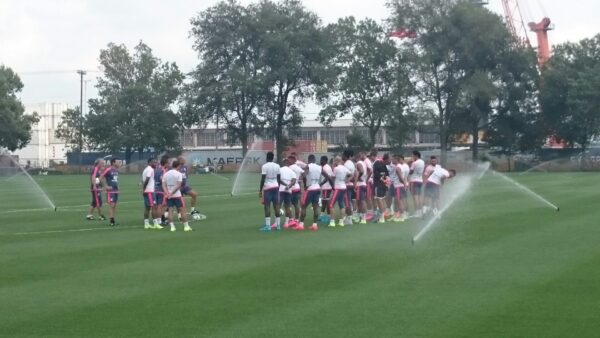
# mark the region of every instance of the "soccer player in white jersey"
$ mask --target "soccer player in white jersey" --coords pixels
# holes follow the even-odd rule
[[[171,168],[163,177],[163,189],[167,202],[167,207],[169,215],[169,219],[170,231],[174,232],[176,230],[173,219],[176,211],[181,215],[181,221],[184,226],[184,232],[193,231],[187,220],[187,214],[184,201],[181,190],[183,182],[183,174],[179,171],[180,167],[180,163],[176,160],[171,164]]]
[[[298,160],[293,154],[288,157],[289,168],[295,173],[296,182],[292,188],[291,203],[294,208],[294,217],[291,224],[294,228],[299,225],[299,221],[301,209],[300,206],[300,200],[302,193],[300,183],[303,177],[305,170],[300,166],[303,165],[306,167],[305,163],[300,161],[300,164],[298,164]]]
[[[163,229],[160,225],[160,218],[157,219],[157,207],[155,191],[155,174],[154,172],[157,165],[157,160],[154,158],[149,158],[147,167],[143,170],[141,184],[144,203],[144,229]],[[149,220],[150,214],[152,214],[153,220],[153,225],[151,225]]]
[[[319,209],[319,200],[321,192],[320,179],[323,170],[321,166],[317,165],[315,156],[311,154],[308,158],[308,164],[306,170],[306,175],[303,176],[303,180],[305,189],[301,206],[302,208],[300,218],[300,224],[294,229],[299,230],[304,230],[304,222],[306,215],[308,206],[312,204],[313,212],[313,222],[308,230],[317,231],[318,227],[317,222],[320,216]]]
[[[438,165],[436,165],[431,173],[427,176],[426,180],[425,191],[426,200],[429,205],[432,209],[434,215],[437,215],[439,207],[440,191],[441,187],[446,179],[450,179],[456,175],[456,171],[452,169],[447,170]]]
[[[355,207],[356,199],[355,183],[356,181],[356,167],[353,161],[354,153],[352,150],[348,149],[343,152],[342,159],[344,161],[344,165],[348,170],[351,176],[346,183],[346,191],[350,204],[350,208],[346,208],[346,214],[351,217],[346,217],[346,225],[352,225],[352,221],[353,211],[357,208]]]
[[[275,226],[277,230],[281,230],[280,215],[279,186],[281,181],[280,174],[280,166],[273,162],[274,158],[274,152],[268,152],[266,156],[266,163],[262,165],[261,180],[259,188],[259,197],[264,207],[265,221],[264,226],[259,230],[266,232],[271,232],[271,215],[270,211],[272,205],[276,217]]]
[[[330,227],[336,227],[334,214],[335,206],[337,203],[340,211],[340,216],[338,224],[340,227],[344,227],[349,217],[345,211],[350,208],[350,204],[347,192],[347,181],[351,179],[353,176],[343,164],[343,161],[341,157],[337,156],[334,161],[333,175],[330,179],[330,183],[334,188],[334,190],[330,202]]]
[[[370,174],[367,183],[368,194],[367,201],[367,221],[371,221],[374,216],[374,210],[377,209],[374,196],[375,195],[373,177],[373,167],[375,163],[378,159],[377,157],[378,153],[377,149],[372,149],[366,159],[368,164],[367,164],[370,168]]]
[[[280,177],[279,192],[280,200],[283,205],[286,217],[283,225],[284,229],[292,228],[296,227],[296,223],[291,222],[292,216],[291,208],[292,202],[293,190],[297,182],[297,177],[295,173],[291,168],[295,161],[290,158],[284,160],[283,165],[280,170]]]
[[[405,221],[408,217],[408,198],[409,184],[408,179],[410,171],[409,165],[407,164],[403,155],[399,155],[399,163],[401,178],[402,183],[403,181],[403,186],[400,190],[403,210],[402,209],[401,221]]]
[[[365,155],[362,151],[359,156],[359,160],[356,164],[357,175],[356,184],[356,199],[358,214],[358,222],[361,224],[366,224],[367,199],[367,195],[368,167],[364,161]]]
[[[322,169],[321,191],[321,197],[322,203],[321,212],[327,215],[326,218],[327,218],[330,213],[330,201],[332,194],[333,188],[330,182],[330,177],[333,177],[333,169],[329,164],[329,160],[327,156],[321,156],[320,162]],[[323,219],[327,223],[329,223],[330,219]]]
[[[392,163],[390,170],[395,171],[392,176],[390,172],[390,177],[392,180],[392,185],[390,190],[392,190],[394,211],[394,222],[400,222],[404,221],[402,216],[404,209],[402,194],[402,190],[404,187],[404,182],[401,164],[402,159],[403,161],[403,156],[397,154],[393,156]]]
[[[425,192],[428,183],[427,179],[433,172],[438,165],[436,156],[431,156],[429,162],[426,166],[423,172],[423,183],[424,187],[423,192],[423,205],[422,209],[424,214],[428,213],[428,209],[431,204],[431,200],[428,200],[429,198]]]
[[[422,217],[423,213],[422,211],[423,203],[422,189],[423,183],[423,173],[425,168],[425,164],[421,157],[420,152],[415,150],[412,156],[412,161],[410,165],[410,171],[409,178],[411,194],[413,198],[415,213],[416,217]]]

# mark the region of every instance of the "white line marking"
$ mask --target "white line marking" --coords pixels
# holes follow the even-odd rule
[[[222,180],[230,181],[230,178],[224,176],[219,174],[213,173],[211,173],[211,175],[216,177]]]
[[[0,211],[0,214],[20,213],[27,212],[38,212],[49,211],[47,212],[53,211],[53,208],[34,208],[30,209],[20,209],[12,210]],[[89,204],[84,204],[78,205],[57,206],[57,211],[59,212],[66,209],[76,209],[80,208],[89,207]],[[232,197],[231,194],[220,194],[216,195],[199,195],[198,198],[217,198]],[[118,202],[118,204],[126,204],[139,203],[140,205],[144,202],[141,200],[139,201],[128,201]],[[235,197],[244,196],[255,195],[255,193],[242,193],[235,195]]]
[[[5,234],[0,234],[0,236],[23,236],[30,235],[51,234],[59,233],[82,232],[95,231],[108,230],[112,230],[127,229],[138,228],[142,229],[142,226],[123,226],[111,227],[105,226],[107,227],[97,228],[71,229],[67,230],[52,230],[46,231],[28,232],[24,232]]]

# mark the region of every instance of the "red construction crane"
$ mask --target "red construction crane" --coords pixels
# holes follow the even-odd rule
[[[529,47],[531,47],[531,43],[528,34],[527,26],[537,35],[538,49],[538,62],[541,69],[550,58],[550,47],[548,37],[548,31],[553,29],[550,19],[546,17],[541,22],[537,23],[532,22],[526,25],[522,15],[521,7],[518,0],[502,0],[506,23],[509,30],[515,39]]]

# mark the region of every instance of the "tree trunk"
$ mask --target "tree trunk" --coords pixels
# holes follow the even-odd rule
[[[511,154],[507,154],[506,157],[507,155],[507,163],[508,167],[506,168],[508,168],[508,172],[511,172],[512,171],[511,164]]]
[[[377,143],[376,137],[377,135],[377,131],[379,131],[375,128],[369,128],[369,140],[370,144],[368,146],[365,150],[369,150],[373,148],[374,148]]]
[[[448,143],[446,131],[444,127],[440,127],[440,152],[441,150],[440,159],[440,164],[444,167],[446,166],[447,158],[447,143]]]
[[[127,165],[130,164],[132,153],[132,148],[128,146],[128,147],[125,148],[125,159],[126,171],[129,172],[129,168],[131,168]]]
[[[242,156],[244,159],[248,151],[248,138],[242,137],[241,141],[242,147]]]
[[[472,144],[472,160],[476,163],[479,159],[479,154],[478,150],[479,146],[478,131],[478,125],[477,123],[473,125],[472,132],[473,141]]]
[[[281,163],[283,159],[283,153],[285,150],[285,146],[283,138],[283,131],[279,126],[276,131],[276,135],[275,139],[276,145],[276,158],[279,163]]]

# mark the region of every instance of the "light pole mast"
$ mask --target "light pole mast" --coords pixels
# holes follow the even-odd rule
[[[82,70],[77,70],[77,72],[80,76],[80,95],[79,118],[78,129],[79,135],[78,133],[79,153],[79,170],[81,170],[82,161],[83,139],[83,135],[82,137],[83,131],[83,77],[86,73],[86,71]]]

